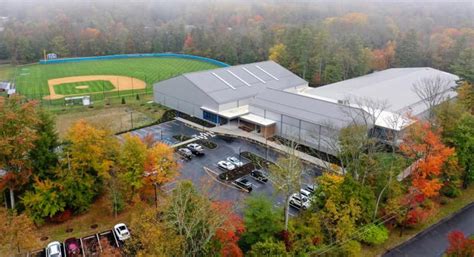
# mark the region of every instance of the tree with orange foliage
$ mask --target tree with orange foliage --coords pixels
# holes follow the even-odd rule
[[[33,101],[26,101],[20,97],[15,96],[8,98],[0,97],[0,169],[5,170],[6,174],[0,181],[0,191],[8,187],[10,194],[10,203],[12,208],[15,208],[15,198],[14,191],[18,189],[23,185],[28,182],[32,169],[31,160],[28,156],[32,148],[34,148],[35,142],[38,137],[36,127],[41,122],[36,108],[37,102]]]
[[[432,197],[437,195],[442,184],[439,178],[441,172],[444,164],[448,159],[454,153],[454,149],[447,147],[442,143],[440,135],[440,130],[433,128],[429,122],[423,121],[419,121],[409,127],[403,142],[400,146],[400,150],[409,157],[415,160],[412,166],[411,180],[412,186],[419,190],[425,197]]]
[[[372,53],[371,60],[371,68],[375,70],[383,70],[391,67],[392,66],[395,54],[395,50],[396,46],[395,42],[391,41],[388,41],[383,49],[373,49],[371,53]]]
[[[11,211],[4,208],[0,207],[0,234],[2,235],[0,238],[0,244],[2,248],[2,253],[8,256],[18,256],[22,250],[31,250],[39,246],[37,241],[38,235],[34,225],[32,221],[28,218],[26,214],[17,214],[16,210]]]
[[[66,137],[66,144],[63,151],[62,166],[65,168],[58,170],[58,178],[62,187],[62,193],[68,206],[79,212],[87,210],[93,200],[101,191],[104,185],[104,181],[110,178],[110,171],[113,166],[118,146],[118,140],[110,131],[95,127],[82,119],[71,126]]]
[[[189,33],[188,33],[185,39],[183,48],[184,48],[185,51],[189,51],[194,47],[193,38],[191,34]]]
[[[220,212],[223,216],[228,218],[224,221],[221,227],[219,227],[216,231],[215,239],[220,243],[221,250],[220,251],[221,256],[226,257],[239,257],[243,256],[243,251],[238,247],[238,242],[241,236],[245,229],[242,219],[236,214],[232,211],[232,207],[230,202],[214,202],[212,207],[215,211]]]
[[[462,231],[461,231],[456,230],[449,233],[448,236],[449,245],[447,250],[446,251],[446,256],[451,257],[469,257],[474,256],[474,239],[469,239],[471,238],[466,237]]]

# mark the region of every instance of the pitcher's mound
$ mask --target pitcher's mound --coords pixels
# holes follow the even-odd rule
[[[90,87],[87,85],[81,85],[74,88],[78,89],[87,89]]]

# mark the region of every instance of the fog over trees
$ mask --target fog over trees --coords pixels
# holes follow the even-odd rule
[[[457,61],[471,62],[474,44],[473,5],[468,2],[419,1],[414,3],[407,1],[298,1],[157,1],[150,0],[136,1],[103,1],[0,1],[0,59],[9,59],[15,63],[35,62],[42,58],[44,50],[56,53],[61,57],[104,55],[128,53],[172,52],[193,54],[217,59],[232,64],[246,63],[265,60],[270,57],[308,81],[313,85],[321,85],[365,74],[371,71],[395,67],[429,66],[443,70],[453,72],[453,64]]]

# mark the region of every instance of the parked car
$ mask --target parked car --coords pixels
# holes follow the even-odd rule
[[[124,223],[119,223],[114,226],[114,231],[117,237],[120,241],[123,241],[130,238],[130,233],[127,227]]]
[[[200,145],[196,143],[190,143],[192,144],[188,144],[187,147],[193,154],[198,155],[203,155],[204,153],[204,148]]]
[[[236,180],[235,179],[234,184],[238,187],[247,190],[249,193],[253,190],[252,185],[246,178],[240,178]]]
[[[315,184],[310,184],[308,185],[304,188],[304,189],[308,191],[312,194],[314,193],[317,188],[317,185]]]
[[[81,251],[81,244],[79,239],[75,238],[69,238],[64,241],[66,252],[66,256],[72,256],[70,257],[77,256],[82,256]]]
[[[256,169],[256,170],[251,171],[250,175],[259,182],[262,183],[266,183],[268,180],[268,178],[266,174],[261,170]]]
[[[192,151],[190,149],[186,148],[179,148],[178,151],[178,153],[182,155],[184,157],[190,159],[192,158]]]
[[[46,250],[46,256],[49,257],[62,257],[61,247],[61,243],[57,241],[55,241],[48,244]]]
[[[237,167],[241,167],[243,166],[243,162],[238,159],[239,158],[233,157],[227,157],[227,161],[231,163]]]
[[[225,170],[230,171],[235,169],[235,167],[231,162],[225,161],[219,161],[217,164],[219,168],[221,168]]]
[[[310,197],[311,199],[312,194],[311,192],[305,189],[300,189],[300,194],[305,197],[309,199]]]
[[[290,202],[289,200],[290,205],[298,209],[303,209],[305,210],[309,208],[310,207],[310,203],[308,199],[306,197],[302,196],[298,193],[294,193],[290,198]]]

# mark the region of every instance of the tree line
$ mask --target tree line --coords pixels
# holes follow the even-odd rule
[[[190,181],[178,181],[176,188],[165,193],[162,186],[176,178],[179,168],[172,149],[162,143],[156,143],[150,135],[143,138],[124,134],[121,141],[106,129],[80,121],[71,126],[64,140],[60,141],[57,137],[52,118],[33,101],[27,101],[20,97],[0,98],[0,166],[6,173],[0,180],[0,189],[8,194],[5,200],[11,209],[0,208],[1,233],[9,236],[0,238],[0,242],[14,252],[30,249],[35,241],[35,227],[45,223],[66,221],[73,215],[87,212],[98,198],[107,199],[108,215],[117,215],[128,205],[132,206],[130,226],[133,231],[133,238],[125,244],[125,254],[132,256],[297,256],[313,255],[326,256],[359,256],[362,248],[382,244],[396,233],[404,234],[404,230],[420,227],[446,204],[463,193],[463,188],[471,187],[474,180],[474,172],[472,168],[474,147],[474,91],[472,85],[466,82],[458,88],[458,99],[441,104],[433,109],[433,115],[410,126],[402,138],[401,145],[386,151],[367,132],[371,124],[353,124],[341,130],[337,135],[338,147],[337,156],[344,168],[344,175],[326,171],[314,181],[317,186],[309,208],[294,218],[288,216],[289,196],[303,187],[301,183],[304,172],[303,163],[293,154],[285,155],[269,166],[269,176],[276,189],[286,198],[281,207],[275,207],[272,197],[257,195],[246,198],[242,208],[242,217],[236,214],[234,203],[215,200],[215,193],[202,185],[198,191]],[[404,180],[399,179],[399,174],[406,169],[411,170]],[[450,252],[471,250],[458,246],[453,246]]]
[[[109,1],[64,3],[52,1],[42,4],[42,8],[28,8],[28,3],[6,4],[4,13],[9,17],[0,36],[0,58],[10,59],[14,63],[36,62],[43,57],[43,50],[56,53],[61,57],[102,55],[128,53],[171,52],[188,53],[212,58],[232,64],[245,63],[273,59],[308,81],[313,85],[322,85],[362,75],[372,71],[395,67],[429,66],[451,72],[456,62],[473,62],[474,32],[470,18],[471,5],[441,3],[424,5],[411,4],[353,3],[342,5],[327,3],[272,3],[265,1],[250,4],[233,1],[209,2],[204,1],[164,3],[148,1],[119,5]]]

